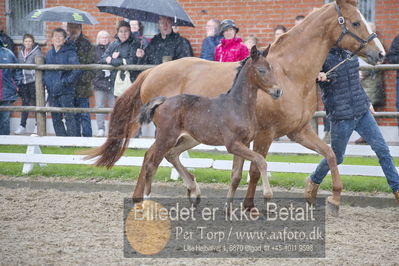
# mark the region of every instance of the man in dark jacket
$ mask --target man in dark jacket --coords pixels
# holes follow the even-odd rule
[[[180,36],[180,34],[173,32],[172,27],[172,19],[168,17],[160,17],[159,22],[159,27],[160,33],[154,36],[150,43],[145,50],[145,52],[139,49],[138,56],[145,56],[145,64],[153,64],[157,65],[167,61],[179,59],[185,57],[189,57],[193,56],[192,48],[188,40]]]
[[[399,35],[397,35],[394,39],[390,46],[389,51],[387,55],[387,59],[389,63],[394,64],[399,64]],[[399,70],[397,70],[396,85],[396,108],[398,112],[399,110]],[[399,117],[398,119],[398,126],[399,124]]]
[[[366,94],[360,83],[359,76],[359,64],[357,56],[356,56],[344,63],[335,70],[336,78],[329,81],[325,73],[348,57],[348,52],[338,47],[333,47],[330,51],[324,64],[322,70],[318,78],[322,92],[322,98],[327,114],[331,120],[331,146],[336,156],[337,164],[341,164],[343,161],[345,150],[350,137],[354,131],[358,132],[366,141],[371,147],[376,154],[389,184],[399,204],[399,176],[392,159],[389,149],[375,120],[370,111],[370,104]],[[305,198],[312,198],[308,196],[314,188],[317,188],[327,174],[329,169],[326,159],[322,159],[314,173],[306,180],[305,191]]]
[[[76,47],[76,49],[80,64],[95,64],[95,55],[94,46],[90,42],[88,38],[82,33],[82,24],[67,23],[67,31],[69,35],[68,42],[72,42]],[[81,76],[78,79],[75,86],[75,107],[85,108],[89,108],[89,97],[92,96],[92,81],[95,75],[94,71],[83,71]],[[75,135],[77,136],[92,137],[92,131],[90,115],[89,113],[77,113],[75,117],[77,125],[77,131]]]
[[[16,84],[20,84],[22,80],[22,72],[14,69],[0,69],[0,106],[10,106],[17,98],[17,88]],[[0,64],[17,63],[17,59],[13,53],[8,49],[4,47],[2,40],[0,40]],[[10,135],[10,112],[6,112],[2,111],[0,114],[0,135]]]
[[[220,26],[220,22],[215,19],[211,19],[207,22],[206,26],[206,30],[207,36],[202,42],[200,58],[212,61],[214,61],[214,58],[215,50],[217,46],[220,42],[223,37],[222,35],[221,37],[219,30]]]
[[[43,80],[48,93],[48,101],[51,107],[74,107],[75,91],[75,84],[81,73],[79,70],[45,70]],[[66,31],[61,28],[55,28],[52,33],[52,39],[53,47],[47,53],[45,59],[45,64],[79,64],[79,60],[76,51],[76,47],[70,43],[65,43],[67,35]],[[75,117],[73,113],[56,113],[52,112],[52,119],[55,132],[57,136],[75,136],[77,130]],[[64,115],[66,123],[66,130],[62,119]]]

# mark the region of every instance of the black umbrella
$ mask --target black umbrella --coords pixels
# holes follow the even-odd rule
[[[35,21],[45,21],[64,22],[80,24],[97,24],[98,22],[94,17],[87,12],[78,9],[62,6],[58,6],[54,7],[47,8],[34,10],[27,15],[24,19]]]
[[[175,26],[184,26],[195,27],[190,17],[186,13],[176,0],[102,0],[97,6],[101,12],[104,12],[120,16],[128,19],[151,22],[158,22],[160,16],[171,17]]]

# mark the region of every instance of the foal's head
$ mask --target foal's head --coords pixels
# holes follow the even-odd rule
[[[270,65],[266,59],[266,57],[269,51],[270,45],[262,52],[258,51],[255,45],[251,49],[249,62],[245,63],[249,65],[248,73],[249,77],[249,82],[253,85],[271,95],[273,99],[279,98],[283,93],[281,89],[272,88],[275,83],[276,85],[274,78],[272,74],[272,70]]]
[[[351,51],[367,57],[370,63],[376,64],[379,61],[382,61],[385,55],[385,51],[381,43],[373,32],[363,16],[357,7],[357,0],[336,0],[336,2],[331,4],[334,8],[333,24],[334,28],[332,37],[337,46]]]

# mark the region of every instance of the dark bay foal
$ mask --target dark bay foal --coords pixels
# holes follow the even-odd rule
[[[249,58],[243,61],[232,88],[225,94],[213,99],[199,96],[184,94],[168,98],[161,96],[153,99],[143,107],[140,116],[140,124],[148,123],[153,119],[157,127],[156,139],[154,143],[145,154],[143,165],[133,195],[133,201],[139,202],[150,195],[152,178],[164,157],[176,168],[188,189],[189,199],[197,204],[200,199],[200,190],[195,178],[180,162],[179,155],[183,152],[201,143],[209,145],[224,145],[230,153],[236,155],[233,164],[239,163],[246,158],[256,164],[263,178],[264,192],[264,198],[271,198],[272,194],[267,175],[267,166],[263,156],[249,149],[249,144],[254,138],[258,129],[258,124],[256,116],[256,102],[258,90],[264,91],[276,99],[282,95],[282,90],[272,88],[274,81],[271,74],[271,70],[266,58],[269,47],[262,53],[258,53],[257,47],[253,47]],[[227,199],[232,200],[241,178],[241,171],[233,172],[231,184]]]

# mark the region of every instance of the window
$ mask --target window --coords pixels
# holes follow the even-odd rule
[[[359,0],[358,3],[358,7],[361,12],[365,18],[368,22],[374,22],[375,20],[375,0]],[[325,0],[325,4],[326,3],[332,2],[332,0]]]
[[[43,22],[35,22],[24,19],[27,14],[35,9],[42,8],[44,7],[44,0],[7,0],[6,3],[8,32],[11,37],[15,40],[21,39],[25,33],[29,33],[33,35],[37,40],[45,39],[45,30]]]
[[[150,39],[154,37],[153,36],[159,33],[158,24],[159,23],[148,22],[142,21],[143,27],[144,25],[144,30],[143,34],[145,37]]]

